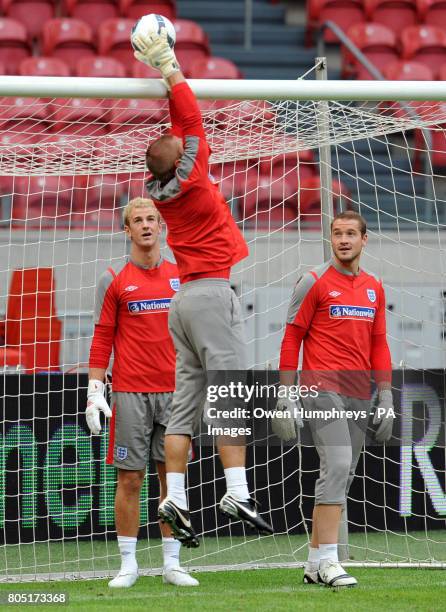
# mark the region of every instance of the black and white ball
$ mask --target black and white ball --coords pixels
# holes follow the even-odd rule
[[[173,48],[176,40],[176,34],[175,29],[171,21],[162,15],[154,14],[148,14],[140,18],[136,23],[132,29],[131,36],[131,43],[134,50],[140,51],[134,41],[134,37],[139,35],[146,36],[149,34],[160,34],[162,27],[166,29],[168,42],[171,48]]]

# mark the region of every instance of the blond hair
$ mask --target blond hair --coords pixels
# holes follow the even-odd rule
[[[137,197],[129,201],[125,207],[122,214],[123,226],[129,226],[130,222],[130,215],[134,208],[149,208],[153,209],[156,213],[157,218],[158,222],[161,222],[161,216],[153,201],[149,198]]]

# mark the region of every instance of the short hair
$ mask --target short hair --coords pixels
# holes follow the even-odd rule
[[[366,222],[364,218],[357,212],[352,210],[348,210],[339,213],[335,216],[331,223],[330,227],[330,231],[332,231],[334,222],[338,220],[338,219],[342,219],[351,221],[353,220],[358,222],[361,234],[363,236],[366,234],[367,230]]]
[[[146,154],[146,163],[148,168],[154,177],[161,181],[165,181],[169,180],[174,176],[175,170],[175,163],[179,157],[178,152],[178,138],[169,134],[167,134],[160,137],[147,147]]]
[[[140,197],[136,197],[129,201],[123,210],[122,217],[124,227],[125,226],[129,226],[130,222],[130,216],[133,209],[138,208],[150,208],[155,211],[158,222],[161,222],[161,216],[152,199]]]

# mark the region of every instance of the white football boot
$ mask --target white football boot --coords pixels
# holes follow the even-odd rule
[[[335,587],[353,587],[357,585],[357,580],[352,576],[347,573],[339,562],[331,560],[323,560],[321,562],[318,574],[320,579],[326,586]]]
[[[177,586],[188,587],[199,586],[199,581],[193,577],[184,569],[179,566],[166,568],[163,571],[163,584],[171,584]]]

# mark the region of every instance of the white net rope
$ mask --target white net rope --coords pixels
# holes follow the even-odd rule
[[[418,447],[365,448],[349,498],[350,560],[360,563],[433,564],[446,563],[444,528],[446,505],[444,415],[444,347],[446,190],[444,184],[446,106],[438,102],[410,103],[417,116],[395,103],[222,101],[200,103],[212,152],[210,171],[219,184],[250,246],[250,256],[233,271],[232,280],[243,305],[250,368],[276,367],[289,297],[296,278],[322,261],[320,191],[328,188],[337,210],[353,207],[367,218],[370,238],[363,265],[383,278],[388,300],[388,328],[393,364],[401,369],[393,381],[403,409],[402,425],[416,429]],[[0,578],[110,575],[119,565],[113,514],[115,470],[105,465],[106,436],[92,441],[85,428],[85,373],[93,326],[94,293],[98,278],[110,263],[121,260],[128,251],[119,214],[129,198],[145,194],[144,152],[148,142],[168,129],[168,109],[165,101],[47,100],[3,98],[0,104],[0,309],[6,318],[2,359],[4,393],[1,455],[4,495],[0,504]],[[249,450],[248,477],[251,489],[270,512],[277,534],[261,539],[222,519],[216,505],[225,488],[223,474],[213,448],[198,446],[189,470],[189,494],[194,525],[203,538],[199,550],[182,550],[182,564],[210,568],[302,563],[306,556],[317,464],[314,449],[255,445]],[[41,337],[34,331],[26,339],[24,322],[15,338],[8,331],[13,271],[49,268],[53,284],[31,294],[31,305],[23,306],[19,321],[29,321],[32,328],[54,330]],[[162,563],[156,512],[158,489],[155,472],[151,465],[143,495],[138,560],[146,572],[158,571]],[[332,185],[320,187],[318,155],[320,145],[330,144]],[[48,310],[37,308],[38,296],[51,295]],[[39,372],[53,370],[51,381]],[[59,334],[52,336],[58,319],[61,323]],[[16,377],[18,363],[26,376]]]

